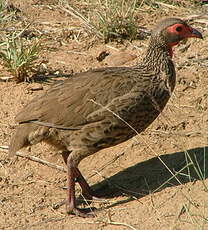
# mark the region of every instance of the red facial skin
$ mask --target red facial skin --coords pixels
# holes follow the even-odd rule
[[[197,38],[202,38],[202,35],[195,29],[189,26],[187,26],[183,24],[178,23],[171,26],[170,26],[166,29],[168,33],[179,36],[183,39],[194,37]],[[173,42],[168,44],[169,48],[169,54],[172,59],[173,53],[172,47],[178,44],[179,42],[179,41],[177,42]]]

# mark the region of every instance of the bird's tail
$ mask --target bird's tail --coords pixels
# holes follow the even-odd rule
[[[29,133],[27,132],[29,131],[27,127],[27,125],[23,124],[19,126],[18,127],[15,132],[13,136],[12,137],[9,147],[9,155],[11,156],[15,154],[18,150],[29,145],[28,136]]]

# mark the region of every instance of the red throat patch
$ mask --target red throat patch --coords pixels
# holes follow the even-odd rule
[[[178,42],[173,42],[175,43],[170,43],[168,44],[169,46],[168,50],[169,54],[169,55],[172,59],[173,55],[173,51],[172,47],[178,44]]]
[[[168,50],[169,55],[172,59],[173,55],[173,50],[171,45]]]

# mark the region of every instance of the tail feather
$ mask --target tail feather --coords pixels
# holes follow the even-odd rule
[[[24,147],[27,147],[28,145],[32,145],[42,141],[42,140],[47,139],[49,128],[49,127],[40,126],[36,124],[30,123],[23,123],[25,124],[20,124],[17,128],[15,133],[12,138],[11,141],[9,148],[9,154],[10,156],[14,155],[17,151]]]
[[[16,152],[22,148],[28,146],[29,144],[28,136],[29,136],[28,130],[26,126],[24,125],[20,125],[16,130],[16,131],[12,137],[9,147],[9,154],[10,156],[15,155]]]

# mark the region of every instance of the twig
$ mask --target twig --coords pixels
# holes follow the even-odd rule
[[[26,155],[21,152],[17,151],[15,155],[19,157],[25,158],[32,161],[42,164],[49,167],[63,172],[67,172],[67,171],[64,167],[60,166],[57,165],[41,159],[37,157],[29,155]],[[0,150],[1,149],[6,152],[8,152],[8,146],[0,146]]]
[[[170,136],[170,135],[173,136],[180,136],[185,137],[183,136],[187,137],[191,136],[193,137],[198,136],[203,137],[207,136],[207,134],[203,135],[205,134],[202,134],[202,132],[198,131],[182,132],[176,132],[159,130],[152,130],[150,131],[154,134],[158,134]]]
[[[29,229],[34,226],[40,226],[44,224],[44,223],[55,222],[61,221],[65,219],[67,217],[50,217],[52,218],[48,218],[41,221],[37,221],[37,222],[30,224],[32,225],[27,225],[27,226],[22,229],[24,230]]]
[[[134,227],[128,224],[124,223],[117,222],[111,221],[107,222],[108,224],[113,225],[124,226],[131,229],[136,230]]]
[[[72,16],[79,19],[90,31],[92,31],[96,32],[99,37],[102,38],[102,34],[96,29],[96,27],[91,24],[89,20],[82,15],[82,14],[77,11],[66,2],[62,3],[59,8],[67,13]]]
[[[156,4],[161,5],[163,7],[173,9],[179,8],[177,7],[166,3],[158,2],[157,0]]]
[[[83,223],[86,224],[93,224],[97,223],[97,224],[101,223],[113,225],[124,226],[130,229],[135,230],[137,229],[132,226],[128,224],[119,222],[116,222],[109,220],[107,222],[105,221],[100,221],[92,222],[88,221]],[[81,223],[79,222],[78,222],[79,224]]]
[[[0,77],[0,81],[8,81],[14,78],[13,76],[3,76],[5,77]]]

